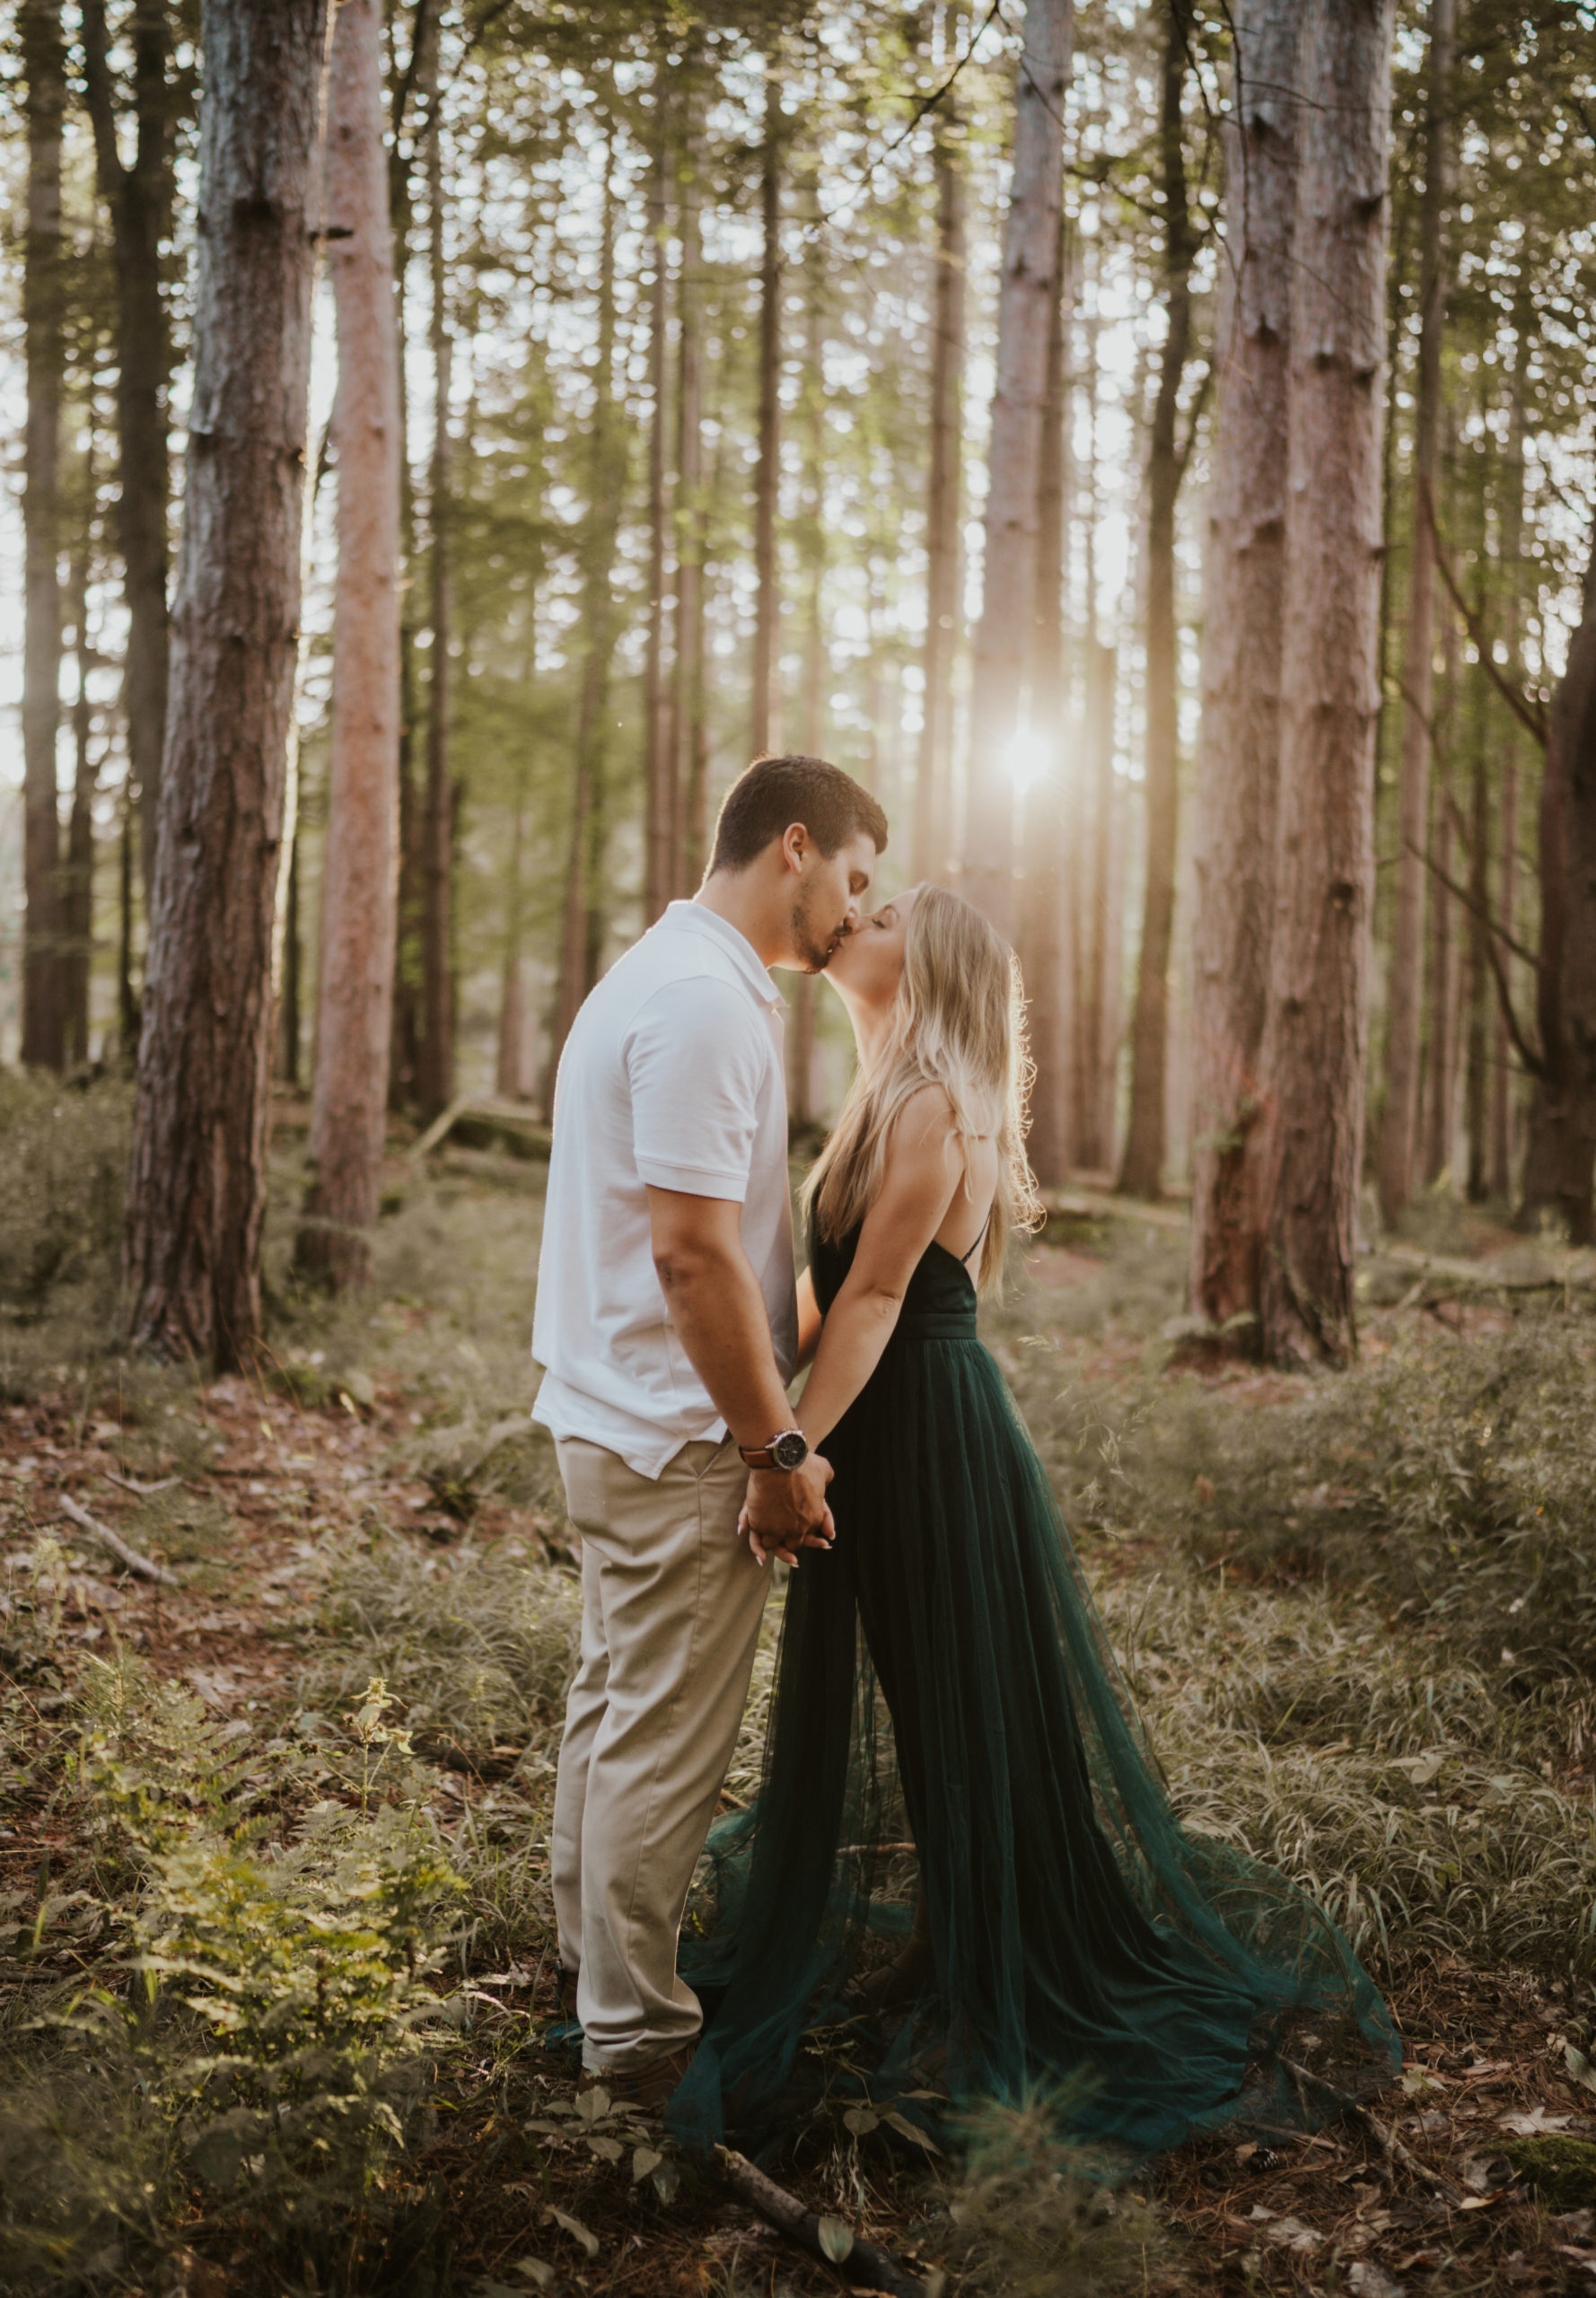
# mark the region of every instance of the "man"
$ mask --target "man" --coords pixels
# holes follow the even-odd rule
[[[736,1531],[744,1500],[762,1548],[786,1556],[831,1539],[828,1463],[807,1453],[785,1393],[795,1364],[796,1315],[780,1006],[770,965],[819,973],[857,917],[888,829],[875,799],[832,764],[796,756],[760,759],[736,782],[721,810],[709,873],[694,901],[677,901],[594,990],[577,1016],[560,1062],[532,1349],[546,1370],[534,1414],[553,1431],[571,1519],[583,1539],[583,1627],[558,1766],[551,1855],[563,1998],[583,2029],[583,2079],[645,2107],[662,2104],[685,2072],[702,2021],[697,1999],[675,1971],[680,1921],[741,1724],[768,1576]]]

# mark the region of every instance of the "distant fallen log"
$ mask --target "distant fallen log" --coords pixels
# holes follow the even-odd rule
[[[455,1101],[431,1123],[407,1153],[415,1165],[456,1133],[469,1146],[493,1145],[495,1141],[515,1156],[547,1161],[552,1142],[552,1131],[522,1103],[495,1099],[467,1096]],[[472,1132],[487,1136],[487,1142],[468,1140]]]
[[[1390,1243],[1381,1247],[1378,1257],[1416,1270],[1418,1279],[1400,1306],[1420,1300],[1430,1279],[1443,1283],[1450,1290],[1514,1294],[1564,1290],[1596,1291],[1596,1262],[1587,1254],[1560,1268],[1521,1276],[1492,1268],[1487,1265],[1426,1253],[1416,1247]]]
[[[1077,1183],[1062,1188],[1044,1188],[1039,1193],[1048,1219],[1109,1219],[1176,1233],[1184,1232],[1189,1224],[1188,1211],[1175,1204],[1153,1203]]]
[[[128,1572],[160,1585],[178,1585],[175,1575],[134,1549],[114,1531],[93,1517],[69,1495],[64,1493],[57,1495],[63,1511],[75,1524],[103,1546]]]

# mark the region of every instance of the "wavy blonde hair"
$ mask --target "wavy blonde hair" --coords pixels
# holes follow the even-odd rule
[[[818,1231],[835,1241],[862,1222],[882,1186],[890,1129],[908,1099],[928,1083],[940,1085],[948,1098],[969,1195],[976,1142],[995,1136],[998,1152],[997,1189],[975,1279],[979,1291],[999,1288],[1011,1232],[1035,1230],[1044,1216],[1024,1149],[1028,1094],[1034,1072],[1027,1047],[1022,985],[1017,960],[985,917],[964,898],[935,885],[916,886],[905,932],[904,963],[888,1037],[876,1064],[858,1071],[825,1147],[805,1182],[802,1199]]]

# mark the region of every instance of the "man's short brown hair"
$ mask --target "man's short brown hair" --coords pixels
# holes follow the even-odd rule
[[[795,824],[802,825],[828,860],[859,833],[872,838],[879,855],[887,846],[889,822],[878,801],[846,772],[825,760],[802,754],[761,758],[748,767],[728,791],[718,817],[710,870],[739,871],[750,865],[765,847]]]

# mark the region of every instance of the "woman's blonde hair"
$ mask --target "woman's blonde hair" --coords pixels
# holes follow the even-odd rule
[[[1033,1072],[1027,1048],[1022,978],[1016,959],[984,916],[961,896],[928,883],[916,888],[905,930],[904,965],[887,1039],[876,1064],[857,1073],[828,1143],[806,1180],[802,1198],[819,1232],[836,1241],[861,1224],[881,1188],[890,1128],[907,1100],[929,1083],[941,1086],[948,1099],[969,1194],[973,1148],[979,1139],[995,1137],[998,1153],[997,1189],[975,1278],[978,1290],[1000,1285],[1010,1232],[1034,1230],[1044,1217],[1024,1150],[1028,1095]]]

